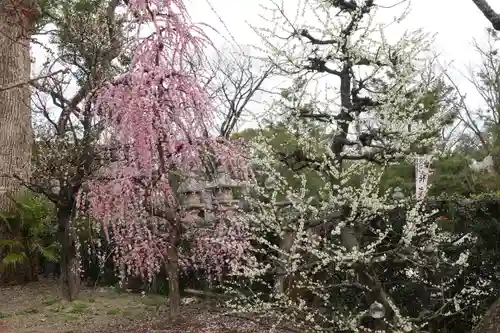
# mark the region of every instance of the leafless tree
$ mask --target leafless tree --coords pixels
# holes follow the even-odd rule
[[[275,73],[276,66],[263,59],[251,56],[250,52],[243,47],[236,45],[237,46],[226,47],[207,60],[208,66],[201,73],[197,73],[205,83],[206,87],[209,92],[218,114],[217,132],[220,135],[227,138],[236,130],[241,123],[247,121],[255,115],[257,106],[261,101],[267,92],[266,86]]]
[[[467,101],[467,96],[449,76],[449,80],[454,87],[459,97],[455,102],[460,111],[457,116],[464,131],[460,135],[461,141],[467,137],[468,147],[471,144],[475,145],[476,150],[482,151],[484,155],[492,155],[496,171],[500,171],[500,161],[495,160],[496,153],[498,131],[500,124],[500,58],[499,51],[500,39],[496,30],[491,29],[487,29],[487,40],[484,46],[475,41],[474,46],[481,59],[480,64],[475,67],[470,67],[467,74],[464,75],[469,83],[471,84],[479,97],[482,105],[478,107],[471,106]]]

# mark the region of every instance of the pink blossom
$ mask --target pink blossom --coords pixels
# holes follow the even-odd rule
[[[185,213],[180,203],[170,176],[174,173],[185,174],[201,168],[204,155],[209,152],[230,172],[239,177],[246,177],[249,169],[241,147],[224,139],[211,137],[207,134],[214,123],[215,115],[207,93],[189,71],[187,60],[194,58],[203,59],[203,50],[210,42],[199,27],[191,24],[182,0],[131,0],[128,8],[141,22],[155,27],[155,32],[146,38],[137,37],[131,69],[117,79],[103,87],[98,93],[97,104],[107,126],[114,135],[123,159],[115,162],[103,169],[101,175],[89,183],[88,199],[92,216],[102,223],[105,231],[115,247],[115,264],[129,274],[149,278],[160,269],[166,257],[166,250],[175,238],[173,231],[182,231],[181,238],[192,243],[190,254],[181,252],[181,263],[197,268],[201,267],[215,274],[221,274],[226,261],[243,255],[246,246],[245,231],[229,221],[222,212],[218,217],[218,221],[211,230],[200,229],[195,223],[183,219]],[[155,216],[154,206],[169,214],[167,219]]]

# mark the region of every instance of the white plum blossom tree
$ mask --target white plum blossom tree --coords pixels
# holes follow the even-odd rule
[[[249,144],[258,181],[250,187],[247,199],[252,209],[240,217],[254,230],[253,248],[244,262],[232,262],[232,274],[239,279],[237,285],[228,286],[228,291],[235,296],[229,303],[234,310],[272,318],[276,326],[286,326],[297,331],[320,332],[414,332],[431,331],[436,319],[457,314],[466,303],[466,290],[456,290],[456,282],[467,263],[467,250],[455,256],[445,249],[452,247],[450,236],[438,228],[433,211],[428,211],[422,201],[390,190],[381,191],[381,178],[388,166],[404,160],[414,162],[420,154],[437,155],[438,132],[453,118],[454,110],[443,101],[444,81],[435,70],[431,59],[432,39],[422,31],[406,32],[394,43],[385,38],[383,24],[376,24],[376,14],[380,9],[375,0],[305,0],[300,3],[296,18],[292,19],[284,3],[275,3],[269,8],[275,28],[260,31],[274,64],[287,76],[295,78],[291,88],[282,91],[282,97],[274,103],[266,134],[251,140]],[[278,147],[270,144],[269,128],[284,128],[293,140]],[[322,184],[311,188],[304,170],[322,179]],[[283,168],[294,171],[285,175]],[[284,135],[281,129],[275,135]]]

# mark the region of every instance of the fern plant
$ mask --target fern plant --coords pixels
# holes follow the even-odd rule
[[[15,198],[11,197],[17,208],[11,214],[0,214],[0,228],[3,232],[0,233],[0,272],[5,272],[6,270],[24,267],[27,269],[28,280],[37,280],[37,266],[40,259],[58,262],[59,258],[59,247],[57,242],[55,216],[54,208],[43,197],[27,192]]]

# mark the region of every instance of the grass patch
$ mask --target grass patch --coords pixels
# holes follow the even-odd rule
[[[123,312],[122,309],[118,308],[111,308],[113,309],[108,309],[107,311],[107,315],[117,315],[122,313]]]
[[[50,306],[55,304],[59,302],[60,301],[59,298],[52,296],[48,296],[42,300],[42,304],[46,306]]]
[[[69,308],[68,313],[77,314],[83,314],[87,312],[89,308],[89,304],[88,306],[87,304],[74,301],[75,302],[71,303],[71,307]]]
[[[68,302],[59,298],[60,288],[57,282],[43,281],[22,286],[8,287],[0,287],[0,295],[7,301],[0,304],[0,319],[8,325],[10,333],[61,333],[76,332],[80,333],[111,332],[116,330],[106,328],[121,323],[127,328],[134,323],[139,323],[145,320],[150,321],[152,315],[166,303],[165,297],[154,295],[143,295],[132,293],[118,293],[116,288],[83,289],[76,300],[72,302]],[[117,329],[121,333],[126,333],[129,331]]]
[[[129,318],[133,318],[134,316],[135,315],[133,311],[129,310],[123,310],[122,312],[122,316]]]
[[[73,302],[67,302],[57,297],[60,293],[60,287],[57,282],[42,281],[38,283],[12,287],[0,287],[0,294],[4,302],[0,302],[0,333],[109,333],[113,332],[126,333],[163,332],[212,332],[214,327],[224,328],[217,333],[256,333],[268,330],[260,327],[253,330],[247,329],[248,321],[239,322],[222,318],[218,312],[214,313],[210,310],[214,307],[212,303],[190,305],[183,301],[182,320],[170,321],[166,306],[167,300],[165,296],[149,294],[145,295],[130,293],[117,293],[111,288],[101,288],[97,290],[89,288],[82,290],[77,300]]]
[[[152,295],[148,296],[145,296],[141,298],[142,305],[143,304],[147,306],[153,306],[157,307],[158,306],[162,306],[166,304],[166,299],[167,298],[156,295]]]
[[[35,314],[40,312],[40,310],[36,308],[28,308],[23,310],[19,313],[22,314]]]
[[[61,317],[65,322],[69,322],[76,321],[78,318],[78,316],[74,314],[70,313],[65,313],[61,315]]]

